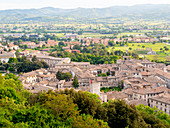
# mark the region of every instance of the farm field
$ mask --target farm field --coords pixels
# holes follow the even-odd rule
[[[65,33],[57,33],[56,36],[59,37],[64,37],[65,35]]]
[[[87,37],[96,38],[107,36],[113,36],[113,34],[107,34],[93,33],[83,33],[83,35],[78,35],[79,38],[83,38]],[[65,37],[65,33],[56,33],[54,34],[58,37]]]
[[[79,35],[79,38],[90,37],[94,38],[108,36],[113,36],[113,34],[107,34],[93,33],[83,33],[83,35]]]
[[[167,58],[167,55],[145,55],[145,58],[151,60],[165,61],[167,60],[166,56]],[[170,57],[170,54],[169,55]]]
[[[157,51],[155,52],[159,55],[141,55],[139,52],[139,56],[141,57],[145,57],[147,59],[152,60],[156,60],[163,61],[167,60],[167,56],[170,56],[170,51],[160,52],[160,48],[164,48],[164,46],[165,46],[170,49],[170,45],[169,45],[162,43],[158,43],[154,44],[150,43],[130,43],[129,46],[125,47],[127,46],[121,46],[123,47],[118,46],[116,47],[115,45],[114,49],[113,47],[109,47],[108,50],[110,52],[113,50],[113,51],[120,50],[125,52],[126,50],[130,51],[133,51],[138,49],[145,50],[147,48],[152,48],[153,51]],[[145,46],[145,48],[142,48],[142,46]],[[129,49],[129,48],[133,48],[130,50]]]
[[[144,32],[123,32],[125,33],[120,33],[116,36],[119,38],[122,36],[131,35],[144,34]]]
[[[170,45],[169,45],[162,43],[158,43],[154,44],[150,43],[129,43],[129,46],[120,46],[114,47],[113,51],[114,50],[118,50],[127,51],[125,50],[131,51],[138,49],[141,49],[152,48],[152,50],[157,52],[161,50],[159,49],[162,48],[165,46],[169,48],[170,50]],[[111,51],[112,47],[108,47],[110,48],[107,50]],[[142,46],[145,46],[145,48],[142,48]],[[129,49],[129,48],[133,48],[130,50]]]
[[[31,49],[27,49],[29,48],[25,49],[25,50],[31,52],[35,50]],[[18,50],[19,52],[24,51],[24,49],[20,49]]]

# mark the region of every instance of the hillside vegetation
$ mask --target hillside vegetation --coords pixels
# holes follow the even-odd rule
[[[0,127],[17,128],[38,128],[40,127],[45,128],[52,127],[56,127],[79,128],[123,128],[127,127],[132,128],[170,128],[170,116],[160,111],[157,113],[155,108],[153,109],[142,106],[136,107],[132,105],[130,106],[125,103],[125,101],[121,100],[109,101],[109,103],[105,103],[101,104],[99,100],[97,95],[86,92],[79,91],[77,92],[72,89],[70,90],[66,89],[63,91],[58,91],[54,92],[52,91],[44,92],[40,92],[37,94],[32,94],[26,90],[24,90],[21,83],[18,79],[18,77],[12,74],[9,74],[4,76],[0,75]]]

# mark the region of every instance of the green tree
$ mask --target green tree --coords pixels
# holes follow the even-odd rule
[[[169,47],[168,49],[166,46],[165,51],[169,51]]]
[[[4,66],[0,66],[0,70],[5,70],[5,67]]]
[[[29,47],[27,45],[23,45],[23,48],[26,49]]]
[[[80,49],[82,48],[80,46],[76,44],[77,45],[74,45],[73,49],[81,50]]]
[[[114,41],[109,40],[108,43],[109,46],[114,46],[115,45]]]
[[[59,42],[59,46],[64,46],[64,42]]]
[[[17,63],[17,58],[11,58],[13,57],[9,58],[8,64],[9,63]]]
[[[108,124],[107,123],[102,121],[102,120],[93,119],[93,117],[89,115],[82,114],[82,115],[75,117],[69,119],[68,121],[73,128],[109,128]]]
[[[35,55],[32,57],[32,61],[38,61],[37,57]]]
[[[7,69],[11,72],[14,72],[15,71],[14,67],[10,66],[12,67],[10,67]]]
[[[95,100],[97,103],[101,103],[101,99],[100,101],[99,97],[100,99],[99,95],[95,94],[85,91],[86,94],[88,94],[90,98]]]
[[[43,68],[49,68],[49,65],[43,60],[41,60],[41,64],[43,65]]]
[[[77,115],[78,115],[78,111],[76,110],[77,105],[73,103],[73,100],[69,98],[66,97],[68,96],[61,94],[60,94],[56,96],[54,95],[53,97],[52,95],[48,97],[50,98],[47,98],[51,100],[47,101],[46,101],[45,105],[46,107],[51,109],[54,113],[55,114],[59,116],[62,120],[65,120],[71,117],[73,117]]]
[[[118,87],[121,89],[125,88],[124,87],[124,81],[122,80],[118,83]]]
[[[78,88],[79,87],[79,83],[76,75],[75,74],[74,79],[72,84],[74,88]]]
[[[63,73],[59,71],[58,71],[56,75],[56,78],[60,80],[64,80],[68,81],[72,78],[72,74],[68,72],[69,73]]]
[[[101,75],[102,77],[106,77],[108,75],[105,73],[101,73],[97,75],[100,77]]]
[[[148,106],[143,106],[145,105],[141,104],[137,106],[137,108],[141,113],[141,114],[143,117],[145,121],[146,122],[151,125],[153,126],[154,125],[159,126],[160,124],[160,128],[162,123],[161,121],[163,121],[164,125],[166,125],[170,127],[170,115],[169,115],[166,113],[160,110],[159,110],[155,107],[152,108]],[[154,117],[156,116],[157,118]]]
[[[113,128],[113,127],[116,128],[123,128],[127,127],[132,128],[139,127],[139,128],[141,127],[146,128],[148,126],[140,115],[139,113],[136,109],[136,108],[132,106],[128,106],[124,100],[114,100],[116,101],[112,101],[108,104],[106,104],[106,106],[108,110],[107,109],[108,122],[109,126]]]
[[[72,78],[72,74],[70,73],[63,73],[63,78],[67,81],[68,81]]]
[[[78,31],[78,35],[82,35],[83,33],[82,29],[81,31]]]
[[[58,71],[56,75],[56,78],[60,80],[61,80],[62,72]]]

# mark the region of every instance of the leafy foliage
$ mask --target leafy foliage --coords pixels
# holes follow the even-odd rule
[[[76,75],[75,74],[73,81],[72,85],[73,85],[74,88],[78,88],[79,87],[79,83]]]
[[[114,88],[110,87],[109,88],[107,87],[103,87],[99,90],[102,91],[104,91],[104,93],[111,91],[117,90],[115,91],[121,91],[121,88],[119,87],[112,87]]]
[[[137,108],[140,112],[141,110],[142,115],[144,119],[149,119],[149,116],[154,116],[152,117],[156,116],[158,118],[154,118],[149,120],[149,121],[152,125],[154,121],[152,120],[154,119],[156,123],[157,124],[153,124],[158,126],[158,124],[162,124],[163,123],[158,120],[159,119],[164,122],[165,125],[170,126],[170,115],[169,115],[166,113],[160,110],[159,110],[155,107],[152,108],[148,106],[145,106],[141,104],[142,105],[137,106]]]
[[[24,56],[20,58],[15,59],[17,58],[10,58],[8,63],[4,63],[0,64],[4,67],[5,70],[9,70],[11,72],[15,72],[15,71],[19,73],[22,72],[28,72],[42,68],[49,68],[49,65],[43,60],[39,61],[36,57],[35,55],[32,60],[32,61],[29,60]]]
[[[63,73],[59,71],[58,71],[56,75],[56,78],[60,80],[64,80],[64,78],[67,82],[68,81],[72,78],[72,74],[68,72],[69,73]]]
[[[128,106],[124,100],[116,100],[101,104],[98,95],[87,92],[78,91],[78,92],[73,89],[67,89],[54,92],[51,90],[47,92],[40,92],[36,94],[32,94],[25,90],[23,88],[21,83],[18,79],[18,77],[12,74],[8,74],[4,76],[0,75],[0,127],[18,128],[28,128],[32,127],[35,128],[42,127],[44,128],[49,127],[86,128],[109,128],[107,127],[116,128],[123,128],[127,127],[132,128],[169,128],[169,116],[164,113],[155,111],[155,107],[154,109],[140,105],[142,106]]]

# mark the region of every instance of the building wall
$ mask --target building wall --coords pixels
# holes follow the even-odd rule
[[[96,81],[92,81],[92,85],[90,81],[90,92],[94,94],[96,93],[96,94],[100,96],[100,83]]]
[[[151,108],[153,108],[155,105],[156,108],[165,112],[168,114],[170,114],[170,104],[166,103],[165,103],[151,99],[149,99],[149,103]]]
[[[147,102],[148,102],[148,98],[152,97],[153,96],[157,96],[158,94],[159,93],[151,94],[143,94],[133,93],[133,99],[137,99],[138,100],[142,99]]]
[[[38,79],[37,76],[29,76],[31,77],[27,77],[25,82],[28,84],[29,83],[33,83],[37,82]]]
[[[9,58],[1,58],[0,61],[3,62],[7,63],[9,60]]]
[[[167,88],[169,88],[170,90],[170,79],[168,79],[163,76],[158,75],[160,76],[159,77],[166,81],[168,84],[167,83]]]

